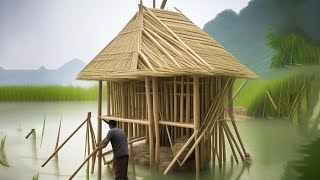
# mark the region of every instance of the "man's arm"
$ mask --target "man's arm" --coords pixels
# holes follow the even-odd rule
[[[102,149],[106,147],[108,145],[109,141],[107,137],[104,139],[104,140],[97,144],[97,148]]]

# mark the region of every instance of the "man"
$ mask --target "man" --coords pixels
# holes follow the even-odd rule
[[[115,177],[116,180],[126,180],[128,179],[127,175],[128,165],[128,150],[127,137],[125,133],[122,129],[116,128],[116,126],[117,122],[113,120],[108,121],[104,120],[109,126],[110,129],[106,137],[101,142],[97,144],[97,149],[101,149],[105,148],[108,144],[110,141],[112,146],[114,156],[113,161],[113,169]]]

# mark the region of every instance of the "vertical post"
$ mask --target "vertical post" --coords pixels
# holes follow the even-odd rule
[[[151,97],[150,86],[150,81],[149,77],[145,77],[145,88],[147,104],[148,113],[148,119],[149,123],[148,127],[149,131],[149,142],[150,160],[150,167],[154,167],[154,148],[153,131],[153,126],[152,109]]]
[[[153,0],[153,8],[157,7],[156,6],[156,0]]]
[[[102,138],[102,122],[100,118],[102,111],[101,113],[102,107],[102,82],[100,79],[99,83],[98,96],[98,119],[97,134],[98,134],[97,138],[97,142],[100,143]],[[97,180],[101,180],[101,172],[102,156],[102,150],[99,150],[98,153],[98,165]]]
[[[189,123],[190,121],[190,81],[189,77],[187,77],[186,96],[186,123]],[[190,129],[186,129],[186,133],[188,137],[190,134]]]
[[[111,110],[110,112],[111,108],[111,104],[110,99],[111,93],[110,82],[106,82],[107,96],[107,115],[111,115]]]
[[[184,119],[184,78],[185,77],[181,76],[180,94],[180,123],[183,123]],[[181,128],[180,132],[180,136],[183,137],[184,135],[184,128]]]
[[[178,114],[177,105],[177,79],[178,78],[174,77],[174,111],[173,109],[174,113],[173,111],[174,115],[174,122],[177,122],[178,115],[177,112]],[[174,127],[174,141],[176,140],[178,136],[177,127]]]
[[[153,102],[153,109],[154,121],[155,129],[156,141],[155,158],[155,166],[158,167],[159,163],[159,157],[160,151],[159,153],[160,144],[160,140],[159,123],[159,104],[158,87],[158,79],[154,77],[152,78]]]
[[[194,82],[193,87],[193,100],[194,122],[194,131],[198,130],[200,127],[200,112],[199,95],[199,77],[194,76],[193,79]],[[197,175],[197,178],[200,173],[200,162],[199,145],[197,145],[195,149],[196,168],[196,177]],[[197,136],[196,137],[197,139]]]

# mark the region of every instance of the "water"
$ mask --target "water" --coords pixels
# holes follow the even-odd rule
[[[43,169],[41,166],[54,150],[58,131],[60,117],[62,113],[62,123],[60,140],[60,144],[85,120],[88,112],[92,112],[92,118],[94,129],[96,128],[97,106],[97,102],[52,102],[48,103],[0,103],[0,137],[7,135],[5,151],[11,168],[6,168],[0,165],[0,179],[8,180],[25,179],[30,179],[39,172],[40,174],[40,179],[53,180],[57,180],[68,179],[72,173],[76,170],[83,161],[84,155],[85,125],[59,152],[59,159],[53,158]],[[285,166],[288,161],[295,158],[297,154],[297,148],[300,143],[300,139],[296,127],[286,120],[246,120],[237,122],[239,130],[246,148],[253,160],[251,165],[240,163],[232,163],[228,156],[226,165],[221,169],[216,166],[201,173],[201,179],[212,179],[227,180],[231,179],[254,180],[258,179],[261,180],[280,179],[283,175]],[[147,179],[195,179],[195,172],[187,172],[166,176],[156,172],[148,170],[148,168],[130,164],[129,167],[129,178],[134,180]],[[103,179],[113,179],[113,174],[106,165],[103,169]],[[46,125],[43,140],[42,147],[40,148],[41,135],[44,116],[46,113]],[[85,165],[74,179],[85,179]],[[33,127],[36,129],[36,139],[33,135],[26,139],[25,137]],[[103,138],[106,134],[108,129],[106,125],[103,126]],[[90,179],[96,179],[95,175],[90,175]],[[22,130],[18,132],[20,121]],[[227,148],[228,154],[231,154],[231,150]],[[110,150],[109,145],[104,151]]]

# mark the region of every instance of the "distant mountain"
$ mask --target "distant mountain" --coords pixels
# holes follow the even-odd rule
[[[272,30],[279,34],[287,32],[294,28],[298,27],[309,35],[310,38],[316,41],[320,41],[320,23],[318,23],[320,16],[320,11],[317,10],[320,5],[320,0],[307,0],[303,1],[299,0],[284,0],[280,1],[276,0],[253,0],[249,2],[248,6],[241,10],[239,14],[231,10],[226,10],[217,15],[214,19],[210,21],[204,26],[204,30],[215,39],[223,45],[226,49],[240,60],[244,64],[261,76],[262,76],[268,72],[270,65],[270,59],[272,55],[272,50],[266,44],[266,39],[265,39],[268,28],[272,28]]]
[[[78,59],[73,59],[57,69],[58,70],[49,70],[43,66],[36,70],[10,70],[0,69],[0,85],[69,85],[73,84],[78,73],[84,68],[86,64],[82,61]]]
[[[5,69],[0,66],[0,71],[4,70]]]

